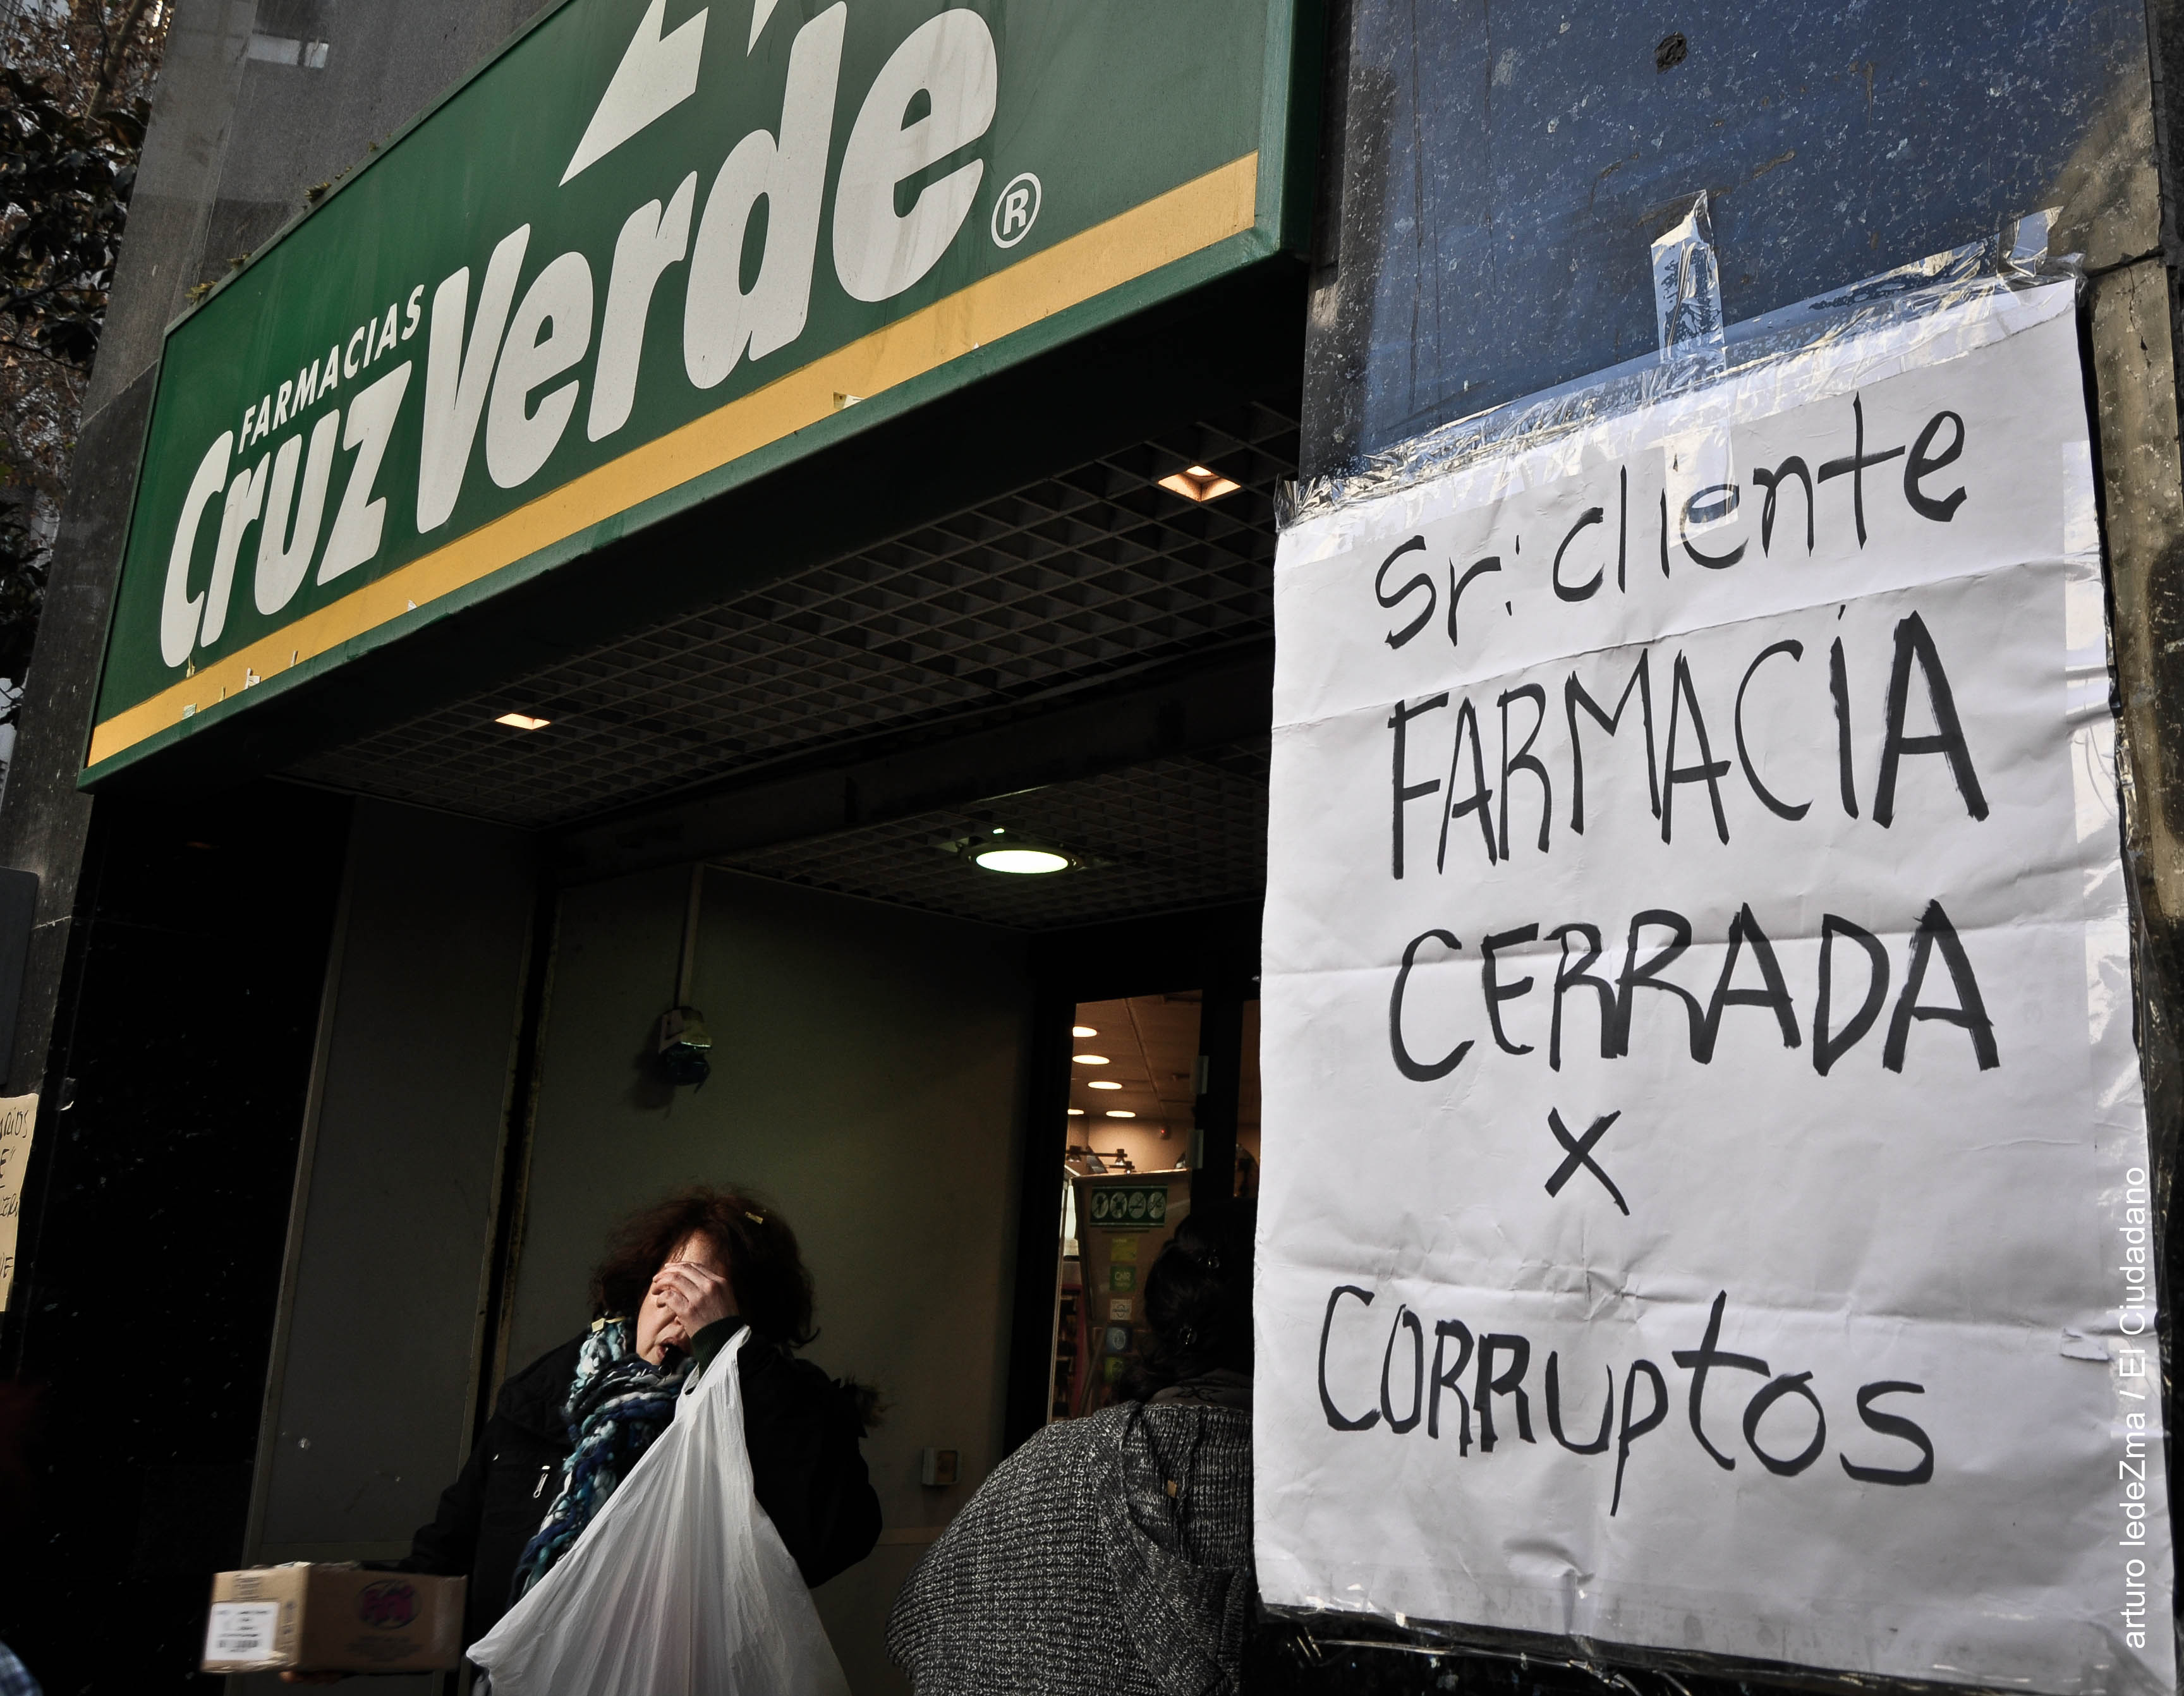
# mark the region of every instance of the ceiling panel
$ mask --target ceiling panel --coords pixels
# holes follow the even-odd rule
[[[1264,887],[1268,743],[1262,738],[1195,755],[1154,761],[1120,771],[719,861],[724,866],[799,884],[1021,929],[1043,930],[1261,898]],[[1083,868],[1045,876],[1017,876],[984,871],[949,847],[995,832],[1051,842],[1089,859]]]
[[[1201,992],[1189,990],[1078,1004],[1076,1019],[1096,1034],[1072,1040],[1072,1054],[1103,1056],[1103,1065],[1072,1065],[1069,1104],[1069,1143],[1098,1152],[1112,1170],[1172,1170],[1184,1156],[1195,1117],[1195,1064],[1200,1048]],[[1119,1151],[1127,1165],[1118,1165],[1113,1158]]]
[[[292,774],[315,781],[532,828],[562,826],[777,759],[874,734],[1032,702],[1049,692],[1146,664],[1270,637],[1273,491],[1295,468],[1294,414],[1255,404],[1067,470],[847,559],[817,567],[561,661],[510,686],[455,703],[310,759]],[[1236,492],[1201,505],[1159,486],[1158,479],[1198,463],[1240,484]],[[529,732],[493,722],[511,709],[552,722]]]

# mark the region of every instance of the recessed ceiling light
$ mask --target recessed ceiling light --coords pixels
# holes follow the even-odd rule
[[[1096,1037],[1099,1033],[1095,1028],[1082,1025],[1072,1026],[1072,1036],[1078,1038],[1088,1038]]]
[[[1194,464],[1159,480],[1159,486],[1195,503],[1205,503],[1237,491],[1240,485],[1201,464]]]
[[[1084,1116],[1084,1109],[1073,1108],[1067,1109],[1068,1116]]]
[[[1073,1063],[1088,1065],[1104,1065],[1111,1063],[1109,1057],[1104,1055],[1093,1054],[1078,1054],[1072,1056]]]
[[[1104,1116],[1119,1119],[1134,1119],[1138,1116],[1134,1111],[1124,1109],[1110,1109],[1106,1112]]]
[[[494,723],[526,731],[533,731],[547,727],[551,721],[546,718],[532,716],[512,711],[498,716]]]
[[[975,865],[990,871],[1017,875],[1039,875],[1055,873],[1071,869],[1074,863],[1069,856],[1050,849],[1018,845],[983,848],[974,850],[971,856]]]
[[[1105,1080],[1092,1080],[1088,1086],[1091,1088],[1100,1090],[1119,1090],[1123,1087],[1118,1082]]]

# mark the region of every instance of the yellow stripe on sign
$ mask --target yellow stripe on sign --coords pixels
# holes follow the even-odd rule
[[[550,546],[833,414],[843,393],[867,398],[1254,226],[1258,160],[1255,152],[1068,239],[797,370],[552,491],[237,651],[208,663],[190,677],[101,722],[93,731],[87,764],[94,765],[259,681],[312,659]]]

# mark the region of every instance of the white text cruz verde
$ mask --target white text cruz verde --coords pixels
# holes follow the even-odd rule
[[[278,616],[312,574],[324,586],[380,557],[389,518],[387,451],[405,403],[422,407],[413,520],[421,537],[449,525],[482,436],[483,473],[512,492],[537,477],[580,411],[588,439],[604,442],[630,423],[655,293],[672,267],[684,266],[683,377],[699,392],[718,386],[739,366],[787,350],[805,331],[820,241],[849,5],[838,2],[803,23],[793,36],[777,125],[751,129],[716,166],[700,205],[700,170],[627,213],[610,253],[560,253],[524,277],[535,230],[526,222],[492,243],[474,294],[471,265],[410,289],[274,385],[202,452],[170,544],[158,625],[162,663],[178,670],[221,640],[249,531],[258,531],[250,593],[260,615]],[[988,168],[975,156],[927,182],[904,209],[898,187],[984,137],[997,111],[999,70],[993,34],[977,12],[945,10],[908,33],[865,90],[836,170],[828,257],[843,292],[859,303],[891,300],[927,275],[962,231]],[[665,0],[652,0],[560,180],[565,186],[697,90],[710,8],[664,32]],[[997,245],[1021,239],[1028,197],[1022,192],[994,213]],[[744,286],[746,236],[763,201],[764,232],[755,280]],[[337,450],[354,456],[330,523],[326,509]],[[193,575],[192,560],[217,514],[209,575]],[[749,45],[755,47],[776,0],[755,0]],[[426,341],[421,384],[408,348],[421,331]],[[588,400],[577,367],[591,359]]]

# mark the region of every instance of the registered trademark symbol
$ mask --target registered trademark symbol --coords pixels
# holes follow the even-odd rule
[[[1026,171],[1012,179],[1001,191],[994,205],[990,226],[992,238],[996,246],[1006,248],[1017,245],[1028,234],[1039,214],[1043,199],[1043,187],[1037,175]]]

